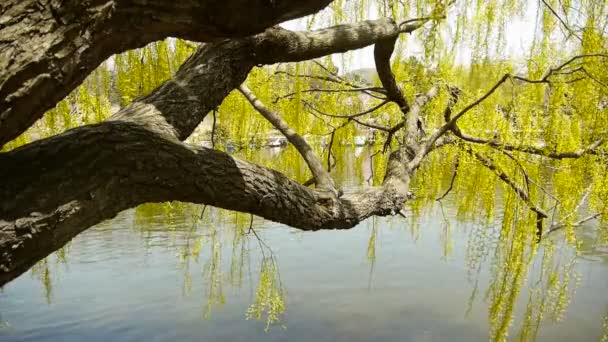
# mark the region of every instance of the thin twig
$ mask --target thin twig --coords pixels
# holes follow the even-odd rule
[[[366,91],[377,91],[383,88],[373,87],[366,87],[364,88],[356,88],[338,89],[318,88],[314,88],[302,90],[298,92],[293,92],[280,96],[276,97],[272,102],[276,103],[283,99],[292,97],[300,93],[333,93],[356,92],[361,92],[366,93]]]
[[[216,122],[216,109],[214,109],[212,113],[212,119],[213,119],[212,123],[211,140],[212,148],[216,149],[215,148],[215,140]]]
[[[347,115],[337,115],[324,112],[320,110],[307,101],[303,101],[304,104],[315,111],[319,114],[324,116],[336,118],[351,119],[360,117],[372,113],[385,105],[390,102],[388,100],[384,100],[384,101],[377,105],[364,111],[355,114]]]
[[[448,188],[440,197],[436,198],[436,201],[440,201],[444,199],[451,191],[453,188],[455,181],[456,178],[458,174],[459,165],[460,165],[458,156],[456,156],[454,164],[454,171]]]
[[[550,4],[545,1],[547,0],[541,0],[542,2],[550,11],[561,23],[566,30],[573,36],[577,38],[578,40],[582,42],[582,38],[573,31],[569,26],[553,8]]]

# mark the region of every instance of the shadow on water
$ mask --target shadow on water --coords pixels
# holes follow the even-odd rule
[[[239,213],[184,203],[147,204],[120,214],[116,218],[93,227],[0,291],[0,340],[21,341],[35,340],[64,341],[97,340],[205,340],[384,341],[563,340],[599,340],[608,338],[608,251],[598,228],[592,225],[577,230],[577,247],[558,233],[536,245],[534,225],[514,207],[521,205],[512,194],[492,193],[495,203],[483,203],[484,194],[448,195],[442,202],[420,200],[412,202],[405,217],[371,218],[350,231],[324,231],[307,233]],[[370,161],[371,150],[361,149],[337,156],[346,161],[335,171],[347,191],[365,183],[380,183],[382,171]],[[246,157],[283,170],[290,170],[293,177],[304,181],[309,176],[292,149],[251,154]],[[448,171],[446,179],[440,179],[437,192],[450,181]]]

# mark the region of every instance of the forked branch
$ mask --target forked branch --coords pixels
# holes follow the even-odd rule
[[[599,139],[592,143],[588,148],[573,152],[559,153],[552,152],[539,148],[531,146],[519,146],[507,144],[500,144],[494,141],[486,139],[465,135],[457,126],[457,121],[466,114],[486,100],[493,94],[508,80],[516,80],[521,82],[535,84],[544,83],[551,84],[550,78],[555,75],[559,75],[562,71],[576,61],[588,58],[608,58],[608,54],[600,53],[595,54],[589,54],[577,55],[567,60],[556,67],[550,67],[540,79],[532,79],[507,73],[502,76],[492,87],[481,96],[461,109],[459,112],[452,116],[452,110],[450,106],[446,110],[445,118],[446,122],[431,135],[425,144],[432,145],[442,136],[451,131],[460,138],[466,141],[477,143],[487,144],[494,147],[498,147],[513,151],[517,151],[546,156],[554,159],[577,158],[586,153],[591,153],[603,143],[604,139]]]
[[[322,164],[307,141],[288,125],[286,121],[282,119],[280,115],[272,111],[261,102],[246,85],[242,84],[239,88],[240,92],[259,113],[287,138],[288,141],[294,146],[305,161],[314,177],[318,187],[338,193],[335,183],[329,173],[324,169]]]

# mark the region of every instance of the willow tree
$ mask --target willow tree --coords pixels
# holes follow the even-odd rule
[[[537,8],[537,23],[526,66],[517,70],[503,55],[510,18],[526,12],[526,0],[470,1],[342,1],[316,0],[288,1],[161,1],[53,1],[7,0],[0,5],[0,140],[5,152],[0,153],[0,284],[6,283],[87,228],[126,209],[148,202],[180,201],[198,203],[248,213],[304,230],[349,229],[368,217],[400,214],[408,201],[440,198],[454,187],[478,187],[479,195],[461,198],[462,203],[481,206],[490,216],[498,185],[521,207],[504,217],[506,228],[517,222],[518,231],[532,245],[552,231],[602,217],[608,197],[605,150],[607,78],[606,32],[608,4],[600,1],[542,1]],[[242,123],[263,118],[265,127],[273,127],[287,138],[307,164],[312,178],[308,181],[235,157],[219,150],[184,143],[206,116],[219,110],[223,123]],[[383,145],[374,161],[383,174],[372,186],[352,192],[344,192],[316,151],[302,135],[305,129],[330,138],[327,158],[330,162],[334,138],[355,126],[377,131]],[[373,45],[378,84],[366,86],[341,75],[328,56]],[[128,51],[170,36],[203,43],[179,66],[169,66],[152,76],[143,61],[150,58],[164,65],[174,63],[160,57],[173,48],[157,42],[156,58]],[[49,137],[25,143],[23,134],[41,118],[60,112],[65,129],[71,127],[65,96],[94,114],[80,126]],[[77,88],[107,57],[124,52],[114,59],[122,109],[106,118],[107,106],[100,98],[105,83],[103,74]],[[274,71],[292,80],[281,95],[259,75],[266,65],[313,61]],[[307,15],[308,31],[290,31],[274,24]],[[412,34],[425,49],[422,61],[414,63],[406,58]],[[462,45],[474,55],[469,71],[457,66],[456,59]],[[129,76],[137,62],[146,82],[135,83]],[[541,164],[550,164],[556,169],[552,175],[542,174]],[[545,177],[553,177],[552,193],[543,187]],[[591,216],[578,217],[583,205]],[[240,126],[244,135],[251,125]],[[417,193],[410,191],[414,180]]]

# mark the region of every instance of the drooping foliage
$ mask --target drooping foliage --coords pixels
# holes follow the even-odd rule
[[[458,123],[462,131],[485,140],[518,146],[541,146],[543,151],[558,153],[581,150],[608,135],[608,59],[599,55],[608,52],[608,2],[601,0],[545,0],[540,2],[521,0],[418,0],[414,1],[336,0],[328,9],[292,24],[305,30],[388,16],[398,22],[427,16],[434,19],[412,35],[400,35],[392,62],[392,72],[410,102],[433,86],[440,87],[439,96],[425,107],[422,116],[428,132],[444,124],[444,110],[450,100],[449,86],[462,90],[452,112],[458,112],[487,92],[507,73],[526,80],[509,78],[489,97],[469,111]],[[481,143],[459,141],[430,154],[415,175],[416,199],[409,204],[414,218],[425,210],[430,210],[448,187],[457,206],[459,221],[482,223],[473,231],[467,256],[472,270],[490,258],[494,281],[486,293],[491,303],[489,314],[493,339],[504,340],[512,323],[514,299],[522,293],[528,270],[538,252],[536,216],[500,175],[506,175],[518,188],[525,189],[530,203],[552,210],[551,222],[564,227],[566,241],[576,248],[575,224],[588,214],[607,213],[608,195],[608,157],[605,153],[587,154],[575,159],[555,160]],[[402,137],[400,131],[385,145],[389,134],[372,126],[393,127],[401,122],[403,116],[395,104],[384,104],[375,72],[355,67],[362,65],[373,67],[372,56],[356,52],[304,62],[254,68],[246,82],[256,96],[310,141],[327,166],[346,186],[363,183],[381,185],[388,156],[386,150],[397,145]],[[30,130],[4,147],[8,149],[85,124],[103,121],[116,109],[146,94],[167,80],[197,47],[195,43],[169,38],[113,57],[102,65]],[[255,111],[241,94],[233,91],[190,139],[193,143],[211,142],[216,148],[229,151],[238,150],[246,158],[274,168],[303,183],[312,176],[294,149],[283,151],[280,158],[261,158],[252,147],[265,145],[279,133]],[[572,281],[566,268],[549,270],[554,246],[544,246],[542,267],[548,269],[536,286],[529,289],[530,300],[520,334],[522,340],[530,339],[546,311],[558,320],[566,302],[564,293]],[[270,324],[284,308],[275,260],[262,262],[259,291],[248,315],[258,318],[265,312]],[[223,303],[218,241],[213,233],[210,240],[194,239],[183,255],[185,266],[190,258],[197,258],[204,244],[210,250],[207,315],[213,305]],[[360,155],[342,147],[362,137],[373,145]],[[608,233],[604,214],[599,235],[600,243],[608,244]],[[371,260],[375,254],[375,229],[367,253]],[[493,169],[481,164],[477,154],[493,160]],[[574,56],[582,56],[560,69],[555,69]],[[353,114],[365,112],[371,108],[377,109],[353,120]],[[40,265],[37,272],[46,280],[45,268]],[[549,73],[551,82],[527,82],[545,78]],[[144,216],[146,207],[139,207],[136,212]]]

